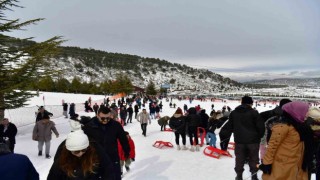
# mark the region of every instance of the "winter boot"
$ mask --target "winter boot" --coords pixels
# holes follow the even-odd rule
[[[195,146],[191,146],[190,151],[193,152],[195,151]]]
[[[181,150],[181,149],[180,145],[177,145],[177,150]]]
[[[242,176],[242,172],[241,174],[237,174],[236,178],[234,179],[237,180],[243,180]]]
[[[46,158],[49,159],[52,157],[48,154],[46,154]]]
[[[129,166],[125,166],[125,168],[127,172],[130,171],[130,167]]]
[[[183,150],[187,150],[188,148],[187,149],[186,145],[183,145],[182,151]]]
[[[259,180],[256,173],[252,173],[251,180]]]
[[[199,151],[200,149],[200,145],[196,145],[196,151]]]
[[[38,154],[38,156],[42,156],[42,151],[39,151]]]

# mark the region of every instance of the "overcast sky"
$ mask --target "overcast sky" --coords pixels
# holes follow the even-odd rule
[[[24,9],[15,8],[13,12],[7,13],[8,17],[25,20],[42,17],[47,19],[34,26],[29,26],[26,31],[17,31],[9,34],[16,37],[35,37],[35,41],[42,41],[54,36],[59,35],[68,40],[64,45],[98,49],[111,52],[134,54],[144,57],[153,57],[184,64],[199,68],[206,68],[239,81],[259,79],[266,79],[292,77],[320,77],[320,1],[316,0],[211,0],[99,0],[92,1],[83,0],[22,0],[19,4],[25,7]]]

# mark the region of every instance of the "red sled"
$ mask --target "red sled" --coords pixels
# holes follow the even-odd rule
[[[227,151],[222,150],[217,148],[215,148],[211,146],[207,146],[204,150],[203,152],[205,155],[219,159],[221,155],[222,156],[227,156],[232,158],[232,155]]]
[[[169,142],[161,141],[157,141],[152,145],[155,147],[160,149],[165,146],[168,147],[172,148],[174,146]]]
[[[164,131],[170,132],[174,131],[170,128],[165,128]]]
[[[206,136],[206,132],[204,128],[200,127],[197,128],[197,133],[198,139],[200,136],[200,142],[199,144],[201,148],[204,144],[204,140]],[[193,141],[193,145],[196,145],[195,140]],[[201,131],[202,132],[202,136],[199,135],[201,135]]]
[[[235,143],[233,142],[229,142],[228,147],[228,149],[233,150],[235,149]]]

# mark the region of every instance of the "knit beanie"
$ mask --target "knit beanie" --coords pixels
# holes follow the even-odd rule
[[[78,130],[73,132],[72,132],[67,135],[66,143],[66,149],[70,151],[75,151],[82,150],[88,147],[89,145],[89,141],[87,136],[82,130]]]
[[[176,114],[183,114],[182,110],[179,106],[175,113]]]
[[[310,107],[308,111],[308,117],[310,117],[314,119],[320,120],[320,109],[317,107]]]
[[[243,98],[242,96],[241,104],[253,104],[253,100],[252,97],[248,96],[244,96]]]
[[[309,105],[306,103],[300,101],[296,101],[294,102],[290,102],[282,106],[282,110],[289,114],[295,120],[299,123],[303,123],[305,119],[309,109]]]

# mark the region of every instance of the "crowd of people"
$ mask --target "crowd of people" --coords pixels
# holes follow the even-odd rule
[[[236,174],[235,180],[242,180],[245,163],[249,165],[252,180],[259,179],[257,172],[263,170],[262,179],[266,180],[285,179],[306,180],[310,179],[311,172],[317,172],[316,176],[320,179],[320,156],[318,135],[320,116],[320,109],[301,101],[293,101],[283,98],[275,109],[259,113],[253,106],[255,101],[250,96],[245,96],[241,98],[241,104],[233,110],[228,106],[215,111],[213,103],[209,116],[199,105],[188,108],[186,104],[182,107],[177,107],[173,115],[161,117],[163,105],[157,98],[138,98],[127,99],[121,98],[117,103],[108,101],[99,105],[95,103],[91,109],[91,98],[85,104],[86,111],[96,112],[94,117],[80,117],[75,112],[69,113],[71,131],[58,148],[54,157],[54,161],[48,175],[48,179],[122,179],[124,169],[130,172],[130,165],[135,159],[135,143],[125,128],[126,124],[132,123],[133,116],[140,124],[143,136],[147,138],[147,127],[153,119],[157,119],[162,131],[167,130],[167,124],[174,133],[177,150],[189,150],[193,152],[199,151],[201,146],[206,145],[227,152],[230,139],[233,133],[235,145],[235,163],[234,170]],[[32,179],[40,178],[27,156],[14,154],[15,138],[18,128],[5,117],[0,126],[0,162],[10,157],[19,159],[32,169],[24,174]],[[38,156],[43,156],[43,145],[45,145],[45,158],[51,158],[50,151],[50,143],[53,132],[58,139],[59,135],[54,122],[49,119],[53,115],[41,106],[36,118],[32,139],[38,142]],[[67,104],[63,102],[63,115],[67,117]],[[216,146],[218,136],[220,140],[220,146]],[[148,111],[146,105],[149,101]]]

